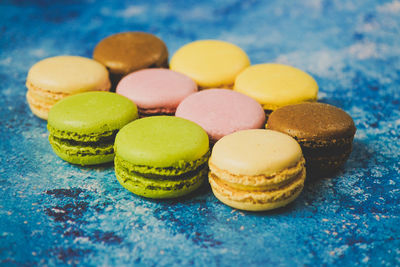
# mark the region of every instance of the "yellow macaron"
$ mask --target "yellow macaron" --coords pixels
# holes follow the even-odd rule
[[[305,163],[300,146],[293,138],[285,134],[270,130],[256,129],[235,132],[222,138],[214,145],[209,162],[209,181],[215,196],[222,202],[231,207],[244,210],[255,211],[260,211],[278,208],[286,205],[296,199],[301,192],[303,188],[306,175],[305,167]]]
[[[110,87],[109,75],[107,70],[103,65],[92,59],[76,56],[57,56],[41,60],[32,66],[28,73],[26,84],[28,90],[26,95],[28,103],[33,113],[40,118],[47,120],[49,110],[55,103],[64,98],[71,95],[83,92],[94,91],[108,91]]]
[[[237,76],[235,81],[234,90],[247,95],[255,99],[263,106],[264,110],[271,111],[283,106],[304,102],[317,100],[318,87],[317,83],[312,76],[297,68],[287,65],[272,63],[265,64],[258,64],[247,68]]]
[[[233,44],[227,42],[215,40],[201,40],[187,44],[179,49],[172,57],[170,63],[170,68],[175,71],[180,72],[192,78],[198,85],[200,89],[213,88],[232,88],[236,77],[240,72],[250,65],[249,59],[246,53],[239,47]]]

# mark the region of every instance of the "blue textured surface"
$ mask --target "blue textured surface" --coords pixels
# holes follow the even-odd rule
[[[400,110],[400,2],[342,0],[273,1],[176,1],[109,2],[105,1],[21,1],[0,1],[0,264],[9,266],[48,265],[151,265],[287,265],[372,265],[387,266],[400,265]],[[352,115],[358,128],[352,155],[342,171],[334,177],[308,183],[300,197],[288,207],[275,211],[256,214],[233,210],[217,201],[208,187],[184,199],[168,201],[152,201],[135,196],[122,188],[115,179],[112,165],[92,168],[73,166],[56,157],[47,140],[46,122],[31,115],[25,99],[25,79],[29,67],[42,58],[64,54],[90,56],[96,43],[107,35],[128,30],[152,32],[165,40],[171,54],[187,42],[199,39],[219,39],[233,42],[245,49],[253,63],[276,61],[293,65],[313,74],[320,85],[319,100],[341,107]]]

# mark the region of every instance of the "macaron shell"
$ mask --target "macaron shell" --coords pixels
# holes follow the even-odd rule
[[[238,131],[222,138],[214,145],[210,159],[210,163],[221,169],[227,170],[231,173],[237,175],[273,175],[289,167],[297,164],[302,157],[302,152],[298,143],[291,137],[285,134],[276,131],[258,129]]]
[[[45,59],[32,66],[28,73],[27,82],[27,87],[35,92],[35,88],[42,91],[46,91],[56,93],[74,94],[82,92],[100,90],[104,91],[110,89],[110,83],[107,70],[103,65],[91,59],[77,56],[58,56]]]
[[[182,47],[175,53],[171,59],[170,64],[171,69],[185,74],[195,80],[198,85],[202,88],[222,87],[227,88],[231,87],[234,84],[235,78],[241,71],[250,65],[249,58],[243,50],[237,46],[227,42],[212,40],[203,40],[190,43]]]
[[[48,123],[52,127],[60,131],[75,132],[83,135],[85,134],[102,133],[106,131],[111,131],[122,128],[125,125],[138,117],[137,108],[135,104],[126,97],[114,93],[106,92],[89,92],[71,96],[64,99],[53,106],[49,113]]]
[[[295,105],[291,105],[280,108],[271,113],[268,119],[267,128],[288,134],[297,139],[304,139],[308,141],[314,140],[316,141],[320,140],[320,141],[350,137],[354,136],[356,130],[353,119],[346,112],[341,109],[331,105],[322,103],[303,103]]]
[[[251,98],[243,94],[226,89],[209,89],[191,95],[182,101],[178,107],[175,115],[192,121],[196,123],[205,129],[211,140],[215,142],[224,136],[240,130],[263,128],[265,120],[265,114],[260,104]]]
[[[238,75],[235,81],[234,90],[247,95],[257,100],[267,110],[274,110],[282,106],[299,103],[307,101],[315,101],[317,98],[318,86],[315,80],[307,73],[299,69],[290,66],[279,64],[269,63],[271,64],[264,64],[254,65],[246,69]]]
[[[166,69],[146,69],[134,72],[124,77],[119,83],[116,90],[117,93],[130,99],[138,106],[139,110],[143,109],[150,113],[151,109],[155,112],[168,111],[173,111],[170,113],[174,113],[178,105],[184,98],[197,91],[197,85],[192,79],[180,73]]]
[[[152,67],[165,67],[168,63],[168,51],[164,42],[153,34],[141,32],[126,32],[122,33],[119,33],[109,36],[98,43],[93,52],[93,58],[106,66],[112,73],[116,73],[124,75],[140,69]]]
[[[186,165],[186,162],[194,161],[205,155],[209,149],[208,137],[205,131],[198,125],[190,121],[180,118],[168,116],[155,116],[137,120],[124,127],[117,135],[115,143],[115,149],[118,156],[125,160],[137,165],[143,165],[157,167],[166,167]]]

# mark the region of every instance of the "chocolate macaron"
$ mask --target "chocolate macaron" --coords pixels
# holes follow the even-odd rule
[[[338,170],[347,160],[352,150],[352,144],[356,129],[353,121],[349,114],[341,109],[331,105],[322,103],[300,103],[302,104],[291,105],[280,108],[270,114],[266,127],[268,129],[279,131],[288,134],[297,140],[301,146],[304,156],[306,160],[307,172],[313,176],[322,176],[331,174]]]
[[[114,88],[122,77],[134,71],[146,68],[168,68],[168,51],[164,42],[153,34],[141,32],[125,32],[109,36],[99,42],[95,48],[93,54],[93,58],[106,66],[110,73],[110,77]]]

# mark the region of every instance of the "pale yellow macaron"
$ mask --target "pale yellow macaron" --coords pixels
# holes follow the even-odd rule
[[[246,53],[239,47],[233,44],[227,42],[215,40],[202,40],[190,43],[180,48],[172,57],[170,63],[170,68],[175,71],[180,72],[192,78],[198,85],[200,89],[213,88],[232,88],[236,77],[240,72],[250,65],[249,59]]]
[[[256,129],[239,131],[226,136],[221,139],[214,145],[209,162],[209,181],[215,196],[222,202],[231,207],[244,210],[259,211],[274,209],[284,206],[296,199],[301,192],[303,188],[306,175],[305,167],[305,163],[300,146],[293,138],[285,134],[270,130]]]
[[[273,63],[269,63],[267,64],[258,64],[247,68],[237,76],[235,81],[234,90],[247,95],[255,99],[263,106],[264,110],[271,111],[283,106],[304,102],[315,101],[317,100],[318,87],[317,83],[312,76],[301,70],[291,66]]]
[[[103,65],[92,59],[76,56],[58,56],[45,59],[38,62],[32,66],[28,73],[26,84],[28,90],[26,95],[28,103],[33,113],[40,118],[47,120],[48,112],[53,105],[61,99],[74,94],[90,91],[108,91],[110,87],[109,75],[107,70]]]

